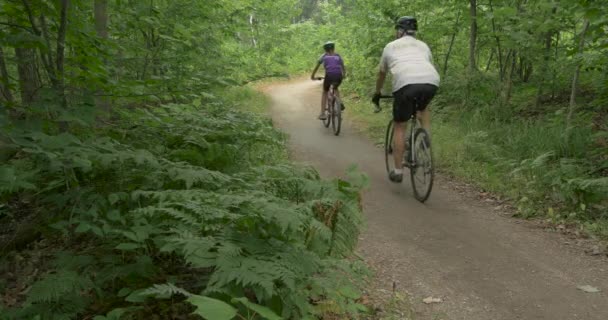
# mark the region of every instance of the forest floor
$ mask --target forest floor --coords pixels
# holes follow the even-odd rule
[[[412,195],[409,178],[399,185],[391,184],[386,177],[383,152],[349,122],[349,112],[347,107],[342,132],[337,138],[316,119],[320,97],[320,82],[296,80],[284,84],[265,85],[263,89],[273,100],[272,115],[275,123],[290,136],[290,149],[294,160],[315,166],[326,177],[342,176],[351,165],[355,165],[369,176],[370,185],[362,197],[367,225],[360,239],[359,252],[376,274],[374,285],[368,289],[371,302],[382,300],[384,306],[393,304],[398,291],[404,292],[403,314],[387,318],[493,320],[508,319],[605,319],[608,314],[608,260],[605,255],[594,255],[589,249],[593,244],[574,235],[548,231],[545,226],[536,222],[512,218],[512,210],[508,204],[440,174],[430,199],[424,204],[417,202]]]

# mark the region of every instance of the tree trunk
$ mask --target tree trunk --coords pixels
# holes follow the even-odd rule
[[[504,96],[503,105],[506,106],[510,102],[513,84],[513,74],[514,74],[516,70],[517,60],[517,53],[516,51],[512,51],[511,56],[511,64],[510,69],[507,75],[506,83],[506,87],[504,91]]]
[[[551,54],[551,50],[552,38],[554,31],[549,29],[545,35],[545,48],[543,58],[543,63],[541,67],[539,83],[538,84],[535,105],[537,109],[540,105],[543,93],[544,85],[545,80],[547,79],[547,75],[549,67],[549,62]],[[553,7],[552,12],[553,16],[556,12],[558,7]]]
[[[46,24],[46,20],[43,14],[40,15],[39,20],[40,25],[39,27],[34,15],[33,10],[29,0],[22,0],[22,3],[26,12],[34,34],[38,36],[43,38],[45,42],[46,48],[40,48],[39,51],[40,58],[50,80],[51,84],[55,87],[59,86],[58,85],[56,74],[53,64],[52,60],[52,49],[49,32]]]
[[[449,59],[452,51],[455,38],[457,34],[458,27],[460,15],[460,12],[458,12],[455,24],[454,31],[451,36],[450,44],[445,58],[443,72],[444,78],[447,73]]]
[[[98,37],[102,39],[108,39],[108,14],[107,10],[108,6],[108,0],[94,0],[94,16],[96,32]],[[97,96],[95,100],[95,103],[97,107],[107,112],[111,112],[111,105],[109,101],[105,96],[105,92],[100,88],[96,93]],[[104,65],[108,64],[107,63],[104,58]]]
[[[470,0],[470,15],[471,17],[469,47],[469,74],[472,75],[476,70],[476,64],[475,55],[476,51],[477,29],[477,5],[476,0]]]
[[[65,48],[65,41],[67,30],[67,16],[69,4],[69,0],[61,0],[60,21],[57,38],[56,61],[56,68],[58,75],[59,79],[59,83],[62,91],[65,82],[64,79],[64,70]]]
[[[551,92],[551,98],[554,99],[556,95],[557,79],[557,71],[554,67],[552,74]],[[559,54],[559,46],[561,35],[562,34],[558,31],[556,34],[556,38],[554,48],[555,46],[554,55],[554,61],[558,62]]]
[[[97,36],[103,39],[108,39],[108,14],[107,10],[108,6],[108,0],[94,0],[94,13],[95,25]]]
[[[24,105],[29,105],[36,99],[37,91],[40,86],[36,73],[35,66],[35,50],[28,48],[15,48],[15,53],[17,60],[17,68],[19,80],[19,85],[21,100]]]
[[[528,83],[530,78],[532,75],[534,69],[533,68],[533,64],[527,59],[522,57],[520,61],[521,65],[521,78],[519,78],[523,81],[521,82]]]
[[[5,61],[4,52],[2,47],[0,47],[0,91],[4,100],[10,103],[12,103],[14,100],[10,87],[10,81],[8,72]]]
[[[489,70],[495,54],[496,49],[495,51],[495,49],[491,51],[491,54],[488,60],[485,70],[485,72],[488,72]]]
[[[585,19],[582,32],[581,30],[579,43],[577,52],[578,60],[572,80],[572,85],[569,104],[569,109],[567,117],[567,128],[570,128],[573,114],[576,107],[576,97],[578,86],[578,82],[582,65],[582,60],[580,56],[583,52],[585,43],[585,36],[589,26],[589,20]],[[569,136],[569,134],[566,135]]]
[[[254,26],[254,17],[253,13],[249,15],[249,21],[251,33],[252,45],[255,48],[257,48],[257,43],[256,34]]]
[[[492,16],[491,20],[492,28],[492,32],[495,39],[496,40],[497,48],[498,59],[499,71],[500,80],[503,81],[504,79],[503,55],[503,50],[501,46],[501,43],[500,38],[497,34],[496,26],[494,18]],[[493,9],[492,0],[489,0],[489,5],[492,15],[494,11]]]
[[[40,48],[39,52],[42,62],[51,83],[54,88],[59,88],[59,82],[53,61],[52,48],[50,36],[47,26],[45,15],[40,15],[40,21],[42,36],[45,41],[47,49]],[[34,25],[34,21],[32,21],[32,25]]]

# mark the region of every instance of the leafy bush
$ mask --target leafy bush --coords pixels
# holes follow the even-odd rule
[[[141,318],[151,314],[195,314],[208,319],[232,319],[238,313],[251,319],[309,318],[322,312],[330,302],[339,313],[357,312],[352,263],[344,259],[355,247],[361,222],[359,192],[367,180],[358,173],[351,170],[349,180],[324,181],[313,169],[292,166],[286,161],[283,135],[272,127],[269,119],[225,107],[226,102],[204,105],[172,104],[123,112],[117,124],[103,129],[75,130],[71,133],[56,133],[13,127],[3,139],[9,141],[14,154],[0,169],[1,198],[8,203],[25,201],[49,223],[45,235],[56,242],[54,259],[45,274],[32,283],[26,298],[16,307],[0,309],[1,319],[74,319],[98,314],[97,319],[119,319],[121,315]]]

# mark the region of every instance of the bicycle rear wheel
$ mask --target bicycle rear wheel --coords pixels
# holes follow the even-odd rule
[[[415,198],[421,202],[425,202],[429,197],[433,186],[434,176],[434,169],[430,141],[430,136],[426,130],[422,128],[418,128],[415,133],[414,140],[414,158],[410,170],[411,181]]]
[[[328,98],[326,103],[326,107],[324,111],[326,116],[326,117],[323,121],[323,125],[328,129],[331,123],[331,111],[330,107],[332,104],[332,103],[331,99]]]
[[[340,134],[342,118],[341,115],[341,103],[340,98],[336,97],[332,106],[331,105],[332,126],[333,131],[335,136],[337,136]]]
[[[393,122],[391,119],[388,123],[386,131],[384,146],[385,154],[385,161],[386,169],[387,173],[391,173],[389,172],[394,169],[393,150]]]

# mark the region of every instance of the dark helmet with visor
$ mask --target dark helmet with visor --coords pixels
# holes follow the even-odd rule
[[[406,31],[417,31],[417,19],[411,16],[404,16],[396,20],[395,27],[395,29],[402,29]]]
[[[335,47],[335,43],[330,41],[328,42],[326,42],[323,46],[324,50],[328,51],[334,49]]]

